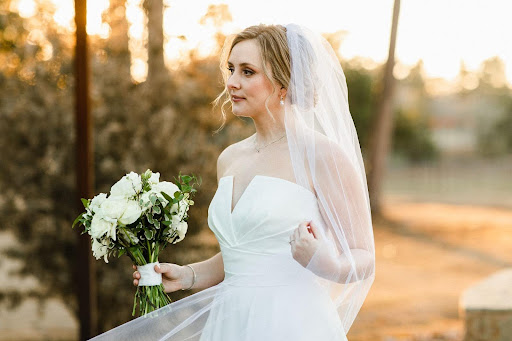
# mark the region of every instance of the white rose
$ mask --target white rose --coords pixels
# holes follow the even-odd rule
[[[117,182],[111,187],[111,196],[132,197],[138,193],[142,190],[142,184],[140,176],[137,173],[131,172],[124,176]]]
[[[171,220],[171,227],[173,230],[177,230],[178,228],[178,226],[181,221],[181,219],[176,215],[172,215]]]
[[[174,244],[183,240],[187,231],[188,227],[188,226],[187,222],[183,221],[179,223],[176,230],[178,233],[178,239],[177,239],[172,243]]]
[[[89,206],[92,212],[96,213],[100,207],[103,202],[107,199],[107,195],[105,193],[101,193],[97,195],[91,200],[91,202]]]
[[[152,187],[152,191],[156,192],[157,193],[163,192],[170,196],[170,197],[174,197],[174,193],[179,190],[178,186],[171,182],[167,182],[163,181],[164,182],[159,182],[159,183]]]
[[[126,209],[122,215],[118,220],[121,224],[128,225],[133,223],[138,219],[140,218],[142,211],[142,210],[138,202],[133,200],[129,200],[127,203]]]
[[[158,172],[156,173],[152,173],[152,174],[148,180],[148,181],[151,185],[155,185],[159,183],[160,173]]]
[[[102,203],[101,208],[104,216],[114,219],[120,219],[128,207],[128,202],[131,201],[124,197],[114,196],[111,195]]]
[[[98,239],[104,236],[110,237],[116,241],[116,233],[117,221],[115,220],[97,213],[94,216],[91,222],[90,234],[93,238]]]
[[[125,176],[131,181],[136,192],[136,193],[140,193],[140,192],[142,189],[142,181],[140,175],[134,172],[131,172]]]
[[[102,257],[104,257],[105,262],[108,263],[107,254],[108,250],[108,246],[100,242],[96,239],[94,238],[92,243],[92,247],[93,255],[97,260],[101,258]]]
[[[150,195],[155,192],[151,191],[147,191],[149,192],[145,192],[141,195],[142,205],[142,211],[145,212],[151,208],[152,207],[152,203],[150,200]]]

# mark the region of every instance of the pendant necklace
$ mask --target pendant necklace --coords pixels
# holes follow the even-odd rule
[[[263,149],[272,144],[279,141],[285,137],[286,135],[285,133],[283,136],[278,139],[267,144],[262,147],[258,148],[256,145],[256,139],[255,137],[254,143],[254,147],[258,153]]]

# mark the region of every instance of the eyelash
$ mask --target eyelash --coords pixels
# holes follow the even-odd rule
[[[249,69],[246,69],[241,72],[248,72],[248,74],[246,73],[247,76],[249,76],[255,73],[253,71]],[[227,68],[230,73],[233,74],[233,68],[231,67],[229,67]]]

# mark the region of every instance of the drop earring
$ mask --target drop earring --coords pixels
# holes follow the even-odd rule
[[[281,95],[280,105],[283,106],[284,104],[284,99]]]

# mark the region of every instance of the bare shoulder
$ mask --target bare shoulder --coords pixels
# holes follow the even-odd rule
[[[232,144],[225,148],[220,154],[217,161],[217,180],[220,181],[220,179],[225,173],[229,167],[237,157],[239,154],[244,152],[244,150],[248,145],[248,140],[252,137],[248,137],[248,138]]]
[[[341,157],[345,157],[345,153],[341,147],[335,142],[331,140],[323,134],[315,131],[316,155],[323,158],[331,156],[337,158]]]

